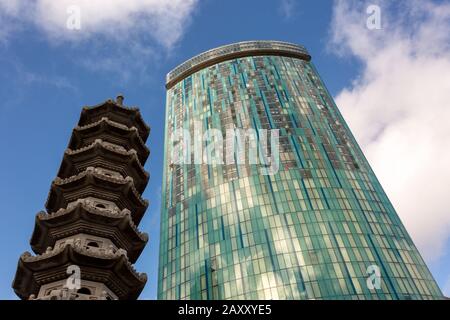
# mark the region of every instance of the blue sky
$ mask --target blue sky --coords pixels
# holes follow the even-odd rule
[[[148,144],[152,153],[145,167],[152,175],[144,195],[151,203],[140,228],[150,234],[150,241],[136,265],[137,270],[148,273],[149,279],[141,298],[154,299],[156,295],[160,202],[163,154],[165,89],[164,82],[166,73],[183,61],[201,52],[220,45],[246,40],[282,40],[306,45],[311,54],[315,65],[350,124],[393,203],[422,253],[441,288],[450,296],[450,216],[447,184],[450,173],[446,165],[450,157],[439,150],[447,149],[450,133],[440,121],[450,111],[441,108],[450,97],[445,83],[450,83],[449,37],[446,33],[450,25],[450,5],[442,1],[385,1],[359,2],[288,0],[254,1],[151,1],[118,1],[122,5],[114,5],[101,1],[44,1],[0,0],[0,149],[0,199],[3,221],[0,225],[0,299],[16,299],[11,287],[20,253],[30,250],[29,243],[36,213],[44,208],[50,185],[58,170],[62,156],[83,106],[97,104],[120,93],[125,94],[125,105],[139,106],[145,119],[152,129]],[[376,3],[381,7],[382,30],[369,31],[366,26],[367,4]],[[81,30],[68,30],[65,23],[67,16],[66,7],[71,4],[80,4]],[[406,148],[417,131],[426,128],[426,132],[413,150]],[[444,115],[428,119],[421,112],[425,106]],[[423,154],[432,154],[434,158],[430,159]]]

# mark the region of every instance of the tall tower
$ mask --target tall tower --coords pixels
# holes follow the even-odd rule
[[[118,96],[116,101],[108,100],[96,106],[83,108],[78,126],[74,128],[68,148],[65,152],[57,177],[52,183],[46,206],[47,212],[41,212],[36,216],[34,231],[31,240],[31,247],[37,255],[33,256],[27,252],[20,257],[13,287],[17,295],[22,299],[57,300],[72,300],[137,299],[147,280],[146,274],[136,272],[132,264],[137,260],[148,240],[147,234],[139,231],[137,227],[145,212],[149,203],[141,197],[149,179],[149,175],[143,167],[149,155],[149,150],[145,144],[151,130],[144,122],[138,108],[128,108],[123,105],[123,96]]]
[[[166,125],[158,293],[160,299],[440,299],[442,294],[360,149],[352,134],[310,60],[310,55],[303,46],[275,41],[248,41],[224,46],[207,51],[181,64],[167,75]],[[217,129],[229,141],[225,130],[234,128],[279,131],[279,169],[271,174],[261,174],[263,164],[241,163],[206,164],[187,160],[197,156],[189,153],[184,162],[177,161],[180,141],[173,138],[183,131],[192,138],[181,142],[192,150],[197,140],[206,149],[211,141],[208,130]],[[233,153],[227,150],[223,153],[228,157]]]

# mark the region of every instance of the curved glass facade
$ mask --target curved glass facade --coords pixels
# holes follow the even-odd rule
[[[326,89],[303,47],[297,47],[306,53],[302,56],[288,55],[282,50],[268,54],[257,50],[257,42],[246,42],[247,47],[256,46],[245,55],[228,55],[221,62],[219,50],[206,58],[204,68],[188,71],[192,64],[183,69],[185,77],[169,73],[166,110],[165,164],[162,191],[161,233],[158,290],[158,299],[425,299],[442,298],[442,294]],[[196,138],[196,126],[201,126],[201,133],[214,128],[224,132],[229,128],[279,129],[279,169],[272,175],[261,174],[259,164],[199,164],[176,163],[174,153],[177,143],[171,138],[181,130]],[[208,59],[218,59],[216,64],[208,65]]]

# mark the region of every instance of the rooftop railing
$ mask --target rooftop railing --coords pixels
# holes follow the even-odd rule
[[[239,57],[255,55],[283,55],[300,58],[309,61],[311,58],[305,47],[287,42],[275,41],[245,41],[215,48],[204,52],[186,61],[175,68],[166,75],[166,88],[169,88],[179,81],[202,68],[209,66],[213,64]]]

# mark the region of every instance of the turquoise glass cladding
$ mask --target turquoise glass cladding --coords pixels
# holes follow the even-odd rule
[[[163,177],[158,292],[158,299],[439,299],[443,297],[441,292],[329,94],[303,47],[280,42],[257,41],[240,43],[211,50],[188,61],[168,75],[166,114],[164,173]],[[204,130],[217,129],[223,132],[229,128],[280,129],[280,168],[275,175],[262,175],[255,164],[174,164],[172,135],[183,128],[193,135],[196,121]]]

